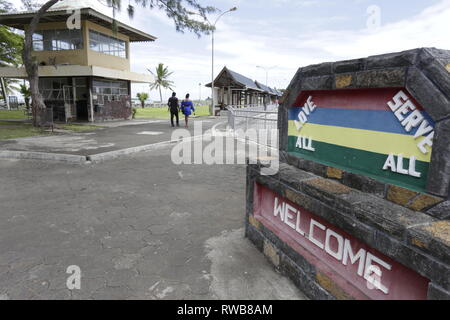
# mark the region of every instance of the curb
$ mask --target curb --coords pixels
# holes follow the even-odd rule
[[[108,152],[85,156],[85,155],[60,154],[54,153],[20,151],[0,150],[0,159],[19,159],[55,161],[60,162],[83,164],[90,163],[99,163],[103,161],[114,159],[122,156],[152,150],[186,140],[186,138],[182,138],[175,140],[164,141],[158,143],[116,150]],[[200,135],[188,138],[188,140],[195,140],[203,136]]]
[[[60,162],[84,164],[89,163],[99,163],[107,160],[111,160],[119,157],[136,153],[148,151],[169,145],[178,143],[182,141],[194,141],[200,138],[212,135],[201,135],[185,138],[181,138],[174,140],[165,141],[157,143],[112,151],[91,155],[79,155],[38,152],[20,151],[0,150],[0,159],[20,159],[39,160],[56,161]],[[234,137],[238,140],[242,140],[244,142],[245,140]]]
[[[124,155],[128,155],[141,152],[152,150],[169,145],[178,143],[184,140],[196,140],[204,135],[198,135],[200,136],[195,136],[187,138],[182,138],[174,140],[165,141],[153,144],[146,145],[117,150],[113,151],[86,156],[86,160],[95,163],[99,163],[103,161],[114,159]]]
[[[18,151],[14,151],[4,150],[0,152],[0,159],[25,159],[42,160],[46,160],[64,162],[84,164],[87,160],[87,156],[78,155],[64,154],[50,153],[40,152]]]
[[[166,141],[153,144],[140,146],[106,152],[87,156],[85,160],[90,161],[93,163],[98,163],[103,161],[108,160],[114,159],[124,155],[128,155],[132,154],[151,150],[171,144],[179,142],[179,140],[174,140],[170,141]]]

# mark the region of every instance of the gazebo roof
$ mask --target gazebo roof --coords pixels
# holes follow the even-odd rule
[[[267,93],[271,95],[279,96],[283,95],[277,90],[262,84],[260,82],[256,81],[255,80],[255,84],[262,90]]]
[[[227,68],[228,67],[224,67],[214,81],[214,87],[230,87],[244,89],[249,89],[257,91],[262,91],[255,83],[253,80]],[[204,85],[207,87],[211,87],[211,83]]]

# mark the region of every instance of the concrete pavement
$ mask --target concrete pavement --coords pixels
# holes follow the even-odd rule
[[[170,125],[170,120],[133,120],[131,121],[120,121],[100,123],[101,126],[106,126],[106,128],[89,131],[55,135],[51,136],[42,136],[22,138],[6,140],[0,140],[0,150],[38,152],[87,156],[102,153],[161,142],[171,140],[171,136],[174,129]],[[224,117],[211,118],[207,117],[190,119],[190,125],[189,129],[192,133],[194,126],[194,122],[201,121],[206,129],[220,122],[227,121]],[[180,122],[180,128],[184,128],[184,120]]]
[[[275,272],[272,266],[243,235],[245,208],[245,167],[237,165],[173,165],[170,159],[171,146],[127,156],[99,164],[83,165],[24,160],[0,160],[0,299],[304,299],[303,294],[287,279]],[[70,264],[81,268],[81,289],[67,290],[66,281],[69,276],[65,271]],[[150,130],[135,125],[136,131]]]

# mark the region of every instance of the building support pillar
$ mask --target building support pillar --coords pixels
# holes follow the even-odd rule
[[[89,93],[89,98],[90,112],[89,121],[93,123],[94,121],[94,112],[93,95],[93,81],[91,77],[90,77],[88,81]]]

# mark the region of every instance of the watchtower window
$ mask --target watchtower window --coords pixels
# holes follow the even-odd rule
[[[91,50],[123,58],[127,58],[126,47],[126,42],[122,40],[91,30],[89,32],[89,36],[90,42],[89,40]]]
[[[59,29],[57,30],[52,29],[48,30],[42,30],[36,31],[33,35],[33,51],[53,51],[70,50],[83,49],[83,37],[81,29]]]

